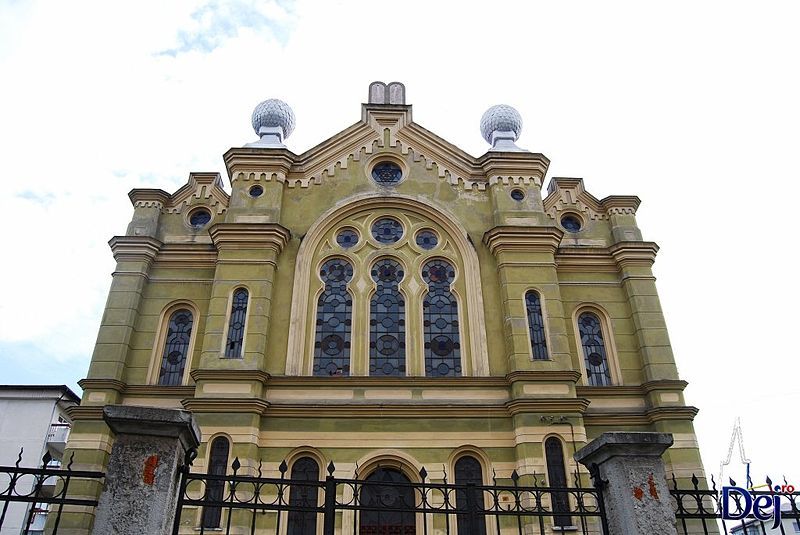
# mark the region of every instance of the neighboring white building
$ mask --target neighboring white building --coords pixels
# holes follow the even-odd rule
[[[51,466],[60,463],[72,423],[66,412],[66,408],[80,404],[80,399],[69,387],[62,385],[0,385],[0,466],[14,466],[17,461],[22,447],[22,459],[19,467],[32,468],[42,467],[42,459],[48,451],[53,459]],[[29,504],[19,503],[11,503],[7,512],[0,535],[19,535],[22,531],[29,508]],[[34,510],[30,534],[42,533],[47,511]],[[0,486],[7,484],[7,478],[0,480]],[[54,490],[46,485],[42,490],[46,492]]]

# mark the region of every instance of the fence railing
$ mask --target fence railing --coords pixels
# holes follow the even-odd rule
[[[671,495],[675,512],[679,534],[686,535],[697,533],[710,534],[720,533],[720,526],[723,534],[744,535],[759,535],[800,533],[800,492],[775,492],[773,481],[768,476],[765,481],[767,490],[750,490],[747,497],[736,491],[729,492],[727,508],[728,516],[738,520],[727,519],[723,517],[723,498],[722,489],[718,489],[716,481],[711,476],[711,488],[701,488],[701,482],[694,474],[691,479],[691,488],[679,488],[679,483],[673,474]],[[757,499],[762,507],[767,504],[767,499],[758,499],[762,496],[769,497],[769,503],[774,504],[775,496],[779,496],[780,520],[774,528],[774,507],[769,511],[763,509],[762,519],[757,518],[753,512],[753,505]],[[736,481],[730,479],[730,487],[737,487]]]
[[[559,530],[583,535],[608,533],[601,488],[579,487],[547,487],[534,474],[532,484],[523,486],[516,471],[511,475],[510,484],[498,484],[495,477],[490,485],[472,483],[460,484],[430,481],[425,468],[420,469],[418,480],[413,482],[395,468],[378,468],[367,477],[335,478],[336,466],[330,462],[325,479],[288,479],[286,462],[280,465],[278,478],[263,477],[260,463],[253,476],[240,474],[241,465],[236,458],[230,475],[192,474],[187,464],[182,470],[180,492],[173,533],[206,533],[210,531],[227,533],[270,533],[294,535],[316,534],[320,525],[324,535],[332,535],[335,529],[344,534],[425,534],[432,533],[484,535],[488,532],[544,535]]]
[[[89,480],[100,482],[106,476],[101,472],[72,470],[74,453],[65,467],[48,467],[52,459],[48,452],[42,459],[42,468],[26,468],[20,467],[23,451],[20,450],[15,466],[0,466],[0,531],[4,528],[19,528],[23,535],[39,531],[44,520],[45,511],[48,516],[48,521],[52,522],[47,529],[48,534],[57,535],[66,506],[95,507],[98,503],[96,499],[78,495],[75,491],[76,482]],[[18,525],[11,526],[11,521]]]

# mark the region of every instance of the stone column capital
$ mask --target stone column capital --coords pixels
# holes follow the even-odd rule
[[[587,466],[594,464],[599,465],[614,457],[660,457],[673,443],[673,438],[671,434],[667,433],[641,432],[605,432],[573,455],[575,460]]]
[[[201,432],[190,411],[152,407],[117,405],[106,405],[103,409],[103,419],[115,434],[128,434],[141,436],[173,438],[178,439],[185,452],[195,448],[200,444]]]

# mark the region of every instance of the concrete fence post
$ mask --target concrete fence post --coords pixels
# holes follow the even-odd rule
[[[672,435],[665,433],[637,432],[606,432],[574,454],[574,458],[607,484],[602,491],[610,535],[654,534],[663,535],[677,535],[675,515],[672,506],[663,462],[661,456],[673,443]]]
[[[107,405],[103,412],[104,419],[116,436],[106,473],[104,489],[99,498],[93,532],[94,535],[169,535],[172,531],[179,489],[179,469],[184,460],[186,452],[199,446],[200,432],[190,412],[182,410],[116,405]]]

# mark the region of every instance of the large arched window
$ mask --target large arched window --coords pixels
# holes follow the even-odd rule
[[[230,448],[229,440],[225,437],[217,437],[212,442],[210,447],[209,462],[207,474],[215,476],[226,476],[228,459]],[[203,528],[220,528],[222,507],[218,506],[208,506],[203,508],[202,517],[202,524]],[[225,481],[221,479],[208,480],[206,492],[207,500],[213,502],[222,502],[225,486]]]
[[[319,487],[315,485],[305,485],[301,482],[319,482],[319,465],[312,457],[301,457],[292,465],[291,476],[292,482],[289,497],[289,504],[293,509],[288,514],[287,535],[316,535],[317,515],[314,511],[298,511],[297,508],[316,508],[318,504],[318,495]]]
[[[325,262],[320,269],[320,276],[325,285],[325,289],[318,299],[317,308],[313,372],[317,376],[349,375],[350,363],[352,299],[347,290],[347,283],[353,278],[353,267],[346,259],[334,258]]]
[[[461,376],[460,342],[457,300],[451,290],[451,284],[455,277],[455,272],[451,264],[442,259],[436,259],[424,264],[421,275],[428,286],[428,292],[423,301],[423,318],[425,362],[425,376]]]
[[[549,358],[547,348],[544,322],[540,295],[537,291],[531,290],[525,294],[525,301],[532,354],[533,360],[546,360]]]
[[[412,511],[416,504],[414,490],[410,484],[410,480],[400,471],[392,468],[379,468],[366,478],[360,489],[359,503],[365,508],[360,512],[359,524],[362,534],[386,534],[411,535],[416,534],[415,515]]]
[[[228,329],[227,339],[225,349],[225,358],[242,358],[243,342],[249,295],[247,289],[241,288],[234,291]]]
[[[482,469],[478,460],[471,456],[463,456],[455,463],[456,505],[459,510],[467,510],[472,507],[476,511],[484,508],[483,490],[478,489],[471,489],[471,485],[479,486],[483,485]],[[457,518],[457,531],[459,535],[486,535],[485,516],[477,514],[473,515],[459,514]],[[470,522],[470,518],[475,518],[475,523]]]
[[[610,371],[601,321],[595,313],[587,311],[581,313],[578,318],[578,326],[584,358],[588,384],[592,386],[606,386],[612,384]]]
[[[376,284],[376,291],[370,302],[370,316],[369,375],[402,376],[406,374],[405,311],[405,303],[398,287],[404,276],[403,268],[395,259],[385,258],[376,262],[371,269],[371,277]]]
[[[551,488],[564,489],[568,488],[564,459],[563,449],[561,441],[555,437],[548,437],[545,442],[545,452],[548,476],[548,483]],[[569,513],[569,496],[567,491],[553,491],[551,494],[552,508],[554,513]],[[572,521],[570,516],[563,514],[556,514],[554,521],[555,526],[562,527],[571,526]]]
[[[165,386],[176,386],[182,384],[190,345],[193,322],[192,312],[187,309],[179,309],[172,313],[169,320],[159,374],[158,384]]]

